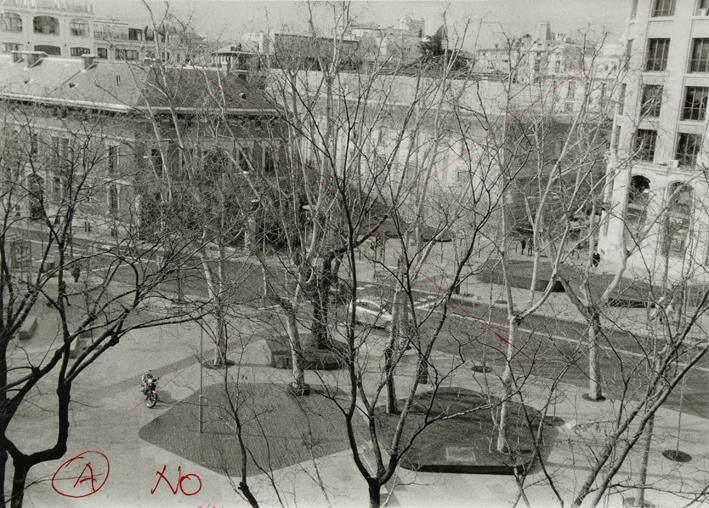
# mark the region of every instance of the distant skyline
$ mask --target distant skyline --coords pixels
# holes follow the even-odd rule
[[[447,11],[447,19],[452,32],[462,32],[465,20],[470,20],[464,48],[469,49],[487,46],[499,41],[503,34],[516,36],[534,32],[537,23],[549,21],[553,31],[571,35],[580,31],[589,33],[598,39],[606,31],[611,42],[617,41],[623,33],[631,0],[505,0],[475,0],[448,2],[438,1],[397,1],[375,0],[351,2],[351,13],[359,23],[377,23],[383,26],[394,25],[404,16],[426,19],[425,32],[431,35],[443,22],[443,14]],[[171,0],[170,6],[180,17],[190,18],[197,31],[211,39],[227,42],[237,40],[242,33],[254,31],[303,31],[307,29],[307,8],[304,2],[290,1],[191,0]],[[145,22],[147,17],[141,0],[93,0],[97,15],[118,17],[122,19]],[[318,28],[324,31],[333,26],[331,7],[323,2],[313,2],[315,18]],[[165,2],[150,0],[150,4],[157,12],[163,8]]]

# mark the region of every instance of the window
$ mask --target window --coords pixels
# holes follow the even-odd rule
[[[241,171],[251,171],[251,166],[255,164],[253,157],[253,149],[251,145],[239,145],[236,150],[235,158]]]
[[[693,194],[692,187],[686,184],[680,183],[675,183],[670,186],[668,190],[669,194],[667,206],[664,216],[662,250],[662,254],[666,256],[677,257],[684,257],[686,250],[689,233]]]
[[[59,22],[57,18],[50,16],[37,16],[33,18],[33,25],[34,33],[38,34],[53,35],[59,35]]]
[[[648,39],[648,50],[645,71],[665,71],[666,69],[670,43],[670,39],[664,38],[660,39]]]
[[[575,81],[569,81],[567,87],[566,99],[574,99],[576,91],[576,85]]]
[[[623,114],[624,110],[624,106],[625,98],[627,91],[627,86],[624,82],[623,84],[621,84],[618,100],[618,114]]]
[[[709,0],[699,0],[698,5],[698,9],[705,9],[709,11]],[[708,13],[706,12],[703,14],[705,15]]]
[[[119,195],[117,185],[113,184],[109,186],[108,195],[108,205],[110,213],[114,216],[118,214],[119,208]]]
[[[264,174],[271,174],[275,173],[275,162],[272,147],[267,145],[263,146],[264,154]]]
[[[63,198],[63,184],[62,180],[59,176],[55,176],[52,181],[52,198],[57,202],[61,202]]]
[[[161,153],[159,148],[152,148],[150,157],[152,166],[156,176],[159,178],[162,176],[163,170],[163,162]]]
[[[709,39],[703,38],[694,38],[690,62],[690,72],[709,72]]]
[[[652,13],[652,17],[672,16],[674,15],[675,7],[675,0],[655,0],[654,7]]]
[[[3,43],[2,49],[3,53],[11,53],[14,51],[20,51],[22,46],[18,43]]]
[[[701,148],[702,140],[702,134],[684,133],[679,133],[678,136],[677,147],[675,157],[681,166],[694,166],[696,163],[697,156]]]
[[[633,19],[637,16],[638,0],[632,0],[631,15],[631,19]]]
[[[641,106],[641,115],[644,117],[648,117],[655,118],[660,116],[663,91],[663,86],[659,85],[645,85],[643,89],[643,94]]]
[[[72,36],[79,37],[89,37],[89,24],[83,20],[76,19],[71,21],[70,26],[70,32]]]
[[[99,48],[101,47],[97,48],[97,57],[100,59],[108,59],[108,49],[106,48]]]
[[[118,147],[114,145],[108,147],[107,159],[108,173],[111,175],[115,175],[118,165]]]
[[[79,57],[85,54],[90,54],[91,52],[89,48],[77,47],[74,47],[70,48],[70,56],[75,57]]]
[[[142,30],[134,28],[129,28],[128,31],[128,40],[137,41],[143,40],[142,39]]]
[[[634,175],[631,179],[627,199],[627,204],[624,222],[624,240],[626,249],[630,249],[640,243],[647,215],[648,206],[650,201],[650,181],[645,177],[641,175]]]
[[[29,199],[29,207],[30,219],[35,220],[39,220],[44,218],[44,179],[38,175],[34,174],[28,175]]]
[[[116,59],[119,60],[135,61],[139,59],[139,51],[135,50],[116,48]]]
[[[34,48],[35,51],[40,51],[44,52],[48,55],[55,56],[61,56],[61,48],[57,46],[47,45],[35,45]]]
[[[0,30],[6,32],[22,32],[23,28],[23,25],[21,16],[15,13],[0,13]]]
[[[63,164],[67,164],[70,160],[69,145],[69,138],[51,137],[52,149],[52,158],[55,165]]]
[[[709,88],[705,87],[686,87],[685,98],[681,119],[684,120],[704,120],[706,116],[707,100],[709,93]]]
[[[640,160],[653,162],[657,138],[657,132],[654,130],[638,129],[636,133],[634,146],[635,154],[635,158]]]

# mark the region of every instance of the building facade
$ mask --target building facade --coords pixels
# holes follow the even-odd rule
[[[706,279],[706,267],[709,261],[709,189],[706,178],[708,166],[706,139],[706,113],[709,94],[709,2],[705,0],[635,0],[632,5],[626,32],[627,72],[622,87],[622,98],[615,116],[606,190],[606,216],[599,239],[599,252],[609,267],[617,266],[626,256],[630,272],[653,273],[658,283],[689,276]]]
[[[271,126],[277,114],[261,93],[236,76],[211,68],[159,65],[153,62],[134,65],[124,62],[102,62],[89,55],[78,58],[49,57],[39,52],[15,52],[12,56],[0,55],[0,170],[13,176],[2,183],[31,191],[16,203],[18,218],[39,222],[58,213],[71,202],[77,204],[73,225],[74,230],[104,236],[150,231],[159,215],[156,211],[165,204],[167,192],[188,191],[195,181],[201,181],[211,173],[229,171],[237,178],[245,172],[256,176],[274,174],[276,157]],[[227,89],[220,113],[211,120],[208,98],[214,96],[213,85]],[[215,185],[205,180],[203,185]]]
[[[107,19],[96,16],[91,2],[75,0],[0,0],[0,52],[9,54],[13,51],[42,51],[51,56],[76,57],[86,54],[94,54],[98,59],[110,61],[140,61],[146,58],[154,58],[177,63],[194,60],[207,48],[203,38],[191,32],[179,28],[168,20],[156,29],[146,26],[136,26],[114,19]]]

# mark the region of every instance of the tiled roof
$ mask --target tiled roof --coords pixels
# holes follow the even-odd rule
[[[230,113],[247,112],[273,112],[273,108],[261,90],[253,87],[235,75],[225,75],[217,69],[187,66],[181,67],[160,67],[148,64],[96,61],[95,65],[84,71],[84,61],[74,58],[45,58],[35,66],[28,68],[26,61],[15,63],[10,55],[0,55],[0,98],[20,99],[53,104],[61,104],[119,111],[128,111],[145,108],[164,108],[170,106],[185,111],[219,107],[221,101]]]

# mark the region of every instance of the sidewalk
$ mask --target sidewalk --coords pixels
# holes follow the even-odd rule
[[[198,390],[200,370],[196,360],[199,342],[197,328],[191,324],[134,333],[84,374],[76,388],[74,400],[85,403],[73,406],[68,458],[84,450],[99,450],[111,458],[111,477],[107,486],[90,499],[91,506],[247,506],[234,491],[227,478],[139,439],[138,432],[149,421]],[[567,505],[588,473],[589,459],[602,444],[602,437],[607,430],[608,409],[617,405],[613,400],[595,404],[581,399],[582,389],[569,384],[560,385],[550,412],[566,421],[545,465]],[[383,490],[384,498],[390,497],[388,506],[423,507],[512,506],[517,496],[513,478],[505,476],[418,473],[401,469]],[[367,506],[367,485],[356,470],[349,449],[319,459],[301,463],[273,472],[286,506],[323,507]],[[691,453],[694,460],[685,464],[672,463],[660,455],[663,449],[674,448],[678,413],[662,409],[656,420],[648,483],[655,489],[675,490],[679,484],[686,491],[701,490],[709,480],[704,464],[709,457],[709,445],[705,438],[709,429],[709,420],[683,414],[681,450]],[[270,368],[262,339],[233,350],[229,356],[243,365],[229,372],[247,383],[273,383],[280,386],[290,381],[291,372]],[[384,335],[374,334],[362,343],[359,364],[367,366],[362,385],[370,398],[380,380]],[[204,487],[198,496],[173,495],[165,488],[149,494],[163,465],[167,465],[170,480],[174,480],[180,465],[184,474],[199,473]],[[494,371],[485,377],[466,368],[457,369],[445,385],[479,389],[487,383],[493,394],[500,394],[499,372]],[[147,410],[137,389],[138,375],[150,367],[161,377],[160,392],[164,401],[154,410]],[[46,480],[31,486],[26,499],[34,506],[85,506],[87,500],[71,500],[55,495]],[[528,477],[526,493],[532,506],[558,505],[542,471],[537,470]],[[22,416],[22,433],[52,440],[51,419],[37,418],[43,412],[39,407]],[[262,506],[279,506],[267,476],[259,473],[248,480]],[[525,389],[525,403],[539,408],[545,402],[549,380],[532,376]],[[347,387],[346,372],[306,372],[308,383]],[[406,394],[415,369],[415,354],[407,354],[397,370],[398,392]],[[651,489],[647,498],[656,506],[678,506],[682,499]],[[632,453],[615,480],[622,484],[631,473],[636,478],[640,453]],[[431,362],[444,373],[457,365],[457,357],[436,351]],[[44,464],[32,472],[32,479],[50,478],[59,463]],[[219,372],[204,370],[205,385],[220,383]],[[621,495],[614,495],[606,505],[613,508],[622,506]],[[196,432],[196,422],[184,422]],[[325,497],[318,481],[327,486]]]
[[[474,274],[478,267],[474,267],[462,273],[461,294],[452,296],[454,302],[491,306],[507,310],[507,294],[505,286],[500,284],[480,282]],[[650,335],[652,323],[649,317],[653,309],[611,306],[604,310],[602,318],[602,327],[632,332],[641,335]],[[570,300],[566,293],[552,292],[541,306],[535,311],[535,315],[579,323],[586,323],[584,316]],[[413,285],[416,290],[443,298],[451,283],[450,265],[433,263],[426,266],[419,276],[419,280]],[[381,279],[376,276],[371,261],[357,261],[358,278],[363,285],[378,283]],[[530,290],[512,286],[511,291],[515,310],[523,310],[529,306]],[[704,340],[709,332],[709,312],[701,315],[690,334],[692,338]],[[534,303],[543,294],[534,292]],[[389,268],[395,272],[395,266]],[[514,259],[522,259],[519,255]]]

